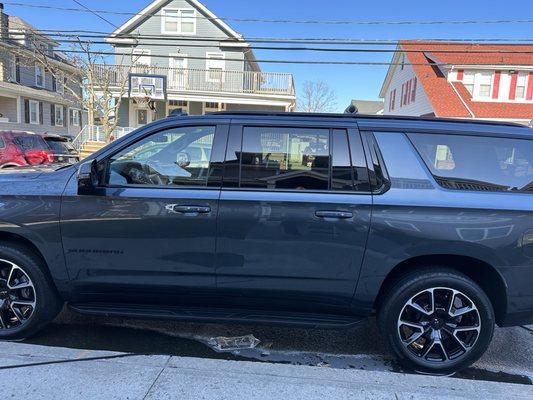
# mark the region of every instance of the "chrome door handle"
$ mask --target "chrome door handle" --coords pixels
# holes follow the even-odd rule
[[[211,212],[211,207],[207,206],[180,205],[176,204],[170,204],[165,207],[168,212],[176,214],[207,214]]]
[[[326,211],[317,211],[315,212],[315,216],[319,218],[332,219],[348,219],[353,218],[353,214],[352,212],[342,211],[330,211],[324,210]]]

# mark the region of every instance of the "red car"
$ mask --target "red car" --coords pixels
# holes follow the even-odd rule
[[[13,131],[0,131],[0,169],[9,167],[32,166],[52,163],[54,159],[50,148],[41,136],[29,132]]]

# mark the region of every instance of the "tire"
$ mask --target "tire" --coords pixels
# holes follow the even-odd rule
[[[449,375],[469,366],[481,357],[488,347],[492,339],[495,323],[494,311],[491,303],[484,291],[472,280],[459,272],[441,267],[434,267],[408,273],[397,280],[387,291],[378,313],[378,322],[380,330],[386,339],[387,344],[402,366],[414,371],[439,375]]]
[[[41,259],[28,248],[12,242],[0,242],[0,340],[22,340],[36,333],[54,319],[60,311],[63,304],[50,277],[46,273],[46,267]]]

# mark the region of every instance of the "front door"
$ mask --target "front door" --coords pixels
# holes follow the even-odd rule
[[[137,104],[133,106],[134,121],[134,125],[136,128],[141,127],[150,123],[153,122],[153,115],[154,111],[147,106],[142,106]]]
[[[178,90],[187,90],[188,79],[187,60],[186,55],[180,54],[182,55],[175,55],[169,58],[169,65],[170,69],[169,74],[169,89]]]
[[[369,193],[368,174],[361,139],[357,131],[344,128],[315,127],[232,126],[226,159],[224,182],[219,208],[217,251],[217,279],[221,301],[239,307],[274,308],[312,312],[329,311],[346,312],[349,308],[359,274],[369,229],[372,197]],[[353,157],[353,168],[350,159],[350,152]]]
[[[94,195],[67,194],[62,203],[61,228],[68,267],[77,301],[93,301],[170,304],[197,304],[208,300],[215,288],[215,272],[214,268],[216,223],[220,190],[219,186],[207,187],[211,155],[217,139],[224,147],[228,129],[221,125],[217,127],[208,125],[173,127],[157,131],[130,145],[126,146],[97,163],[105,171],[101,184]]]

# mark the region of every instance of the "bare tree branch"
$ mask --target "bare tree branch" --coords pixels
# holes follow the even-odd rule
[[[305,81],[302,88],[302,93],[298,100],[298,110],[304,112],[323,112],[325,113],[334,111],[337,105],[337,97],[335,91],[330,88],[324,81],[315,81],[317,82]]]

